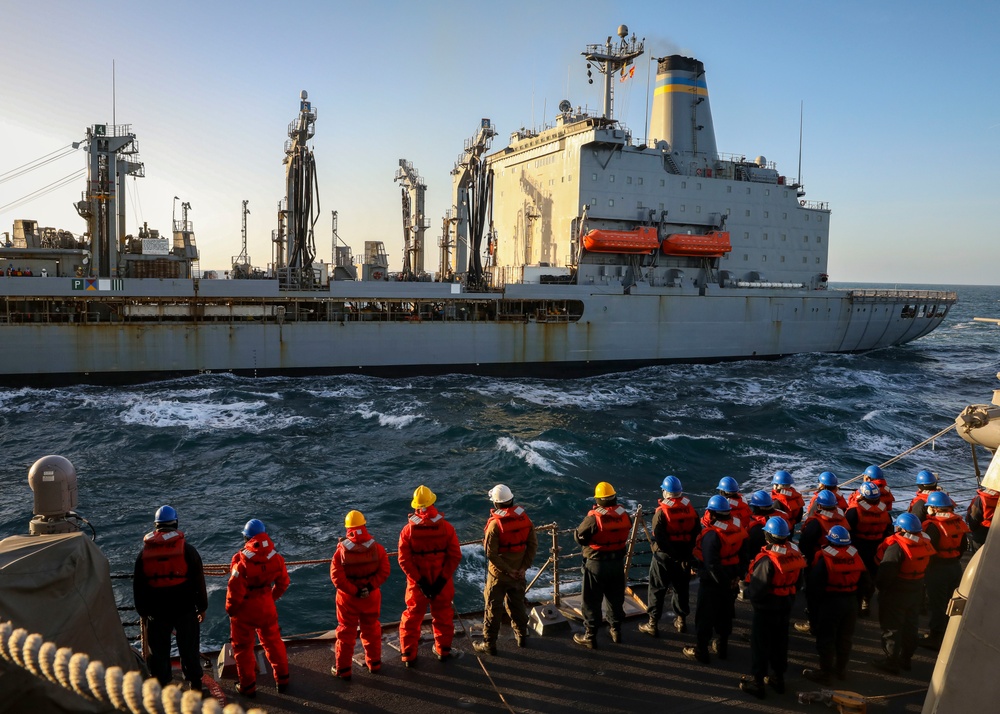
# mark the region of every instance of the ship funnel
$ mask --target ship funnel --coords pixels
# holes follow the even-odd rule
[[[651,120],[650,136],[653,141],[666,140],[674,153],[675,161],[683,170],[710,168],[718,158],[715,135],[703,62],[698,60],[677,55],[658,59],[654,99]]]

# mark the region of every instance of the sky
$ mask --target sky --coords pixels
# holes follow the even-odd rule
[[[832,210],[829,273],[834,282],[995,284],[1000,230],[988,214],[998,203],[1000,168],[1000,3],[971,0],[948,4],[923,0],[699,2],[556,0],[549,2],[341,2],[313,0],[285,3],[245,1],[96,3],[89,0],[0,1],[0,165],[0,231],[9,231],[18,217],[81,234],[87,228],[72,206],[83,190],[82,178],[24,204],[19,200],[84,168],[82,149],[14,179],[9,172],[82,139],[87,127],[99,123],[129,124],[136,134],[146,177],[128,180],[127,231],[134,234],[143,222],[169,235],[173,209],[188,201],[204,269],[226,270],[241,249],[241,201],[249,200],[248,253],[258,267],[271,262],[271,235],[284,189],[283,146],[304,88],[318,114],[314,140],[321,208],[316,230],[317,258],[331,259],[331,211],[339,212],[338,235],[359,255],[366,240],[384,240],[394,270],[402,263],[401,187],[393,180],[401,158],[410,161],[427,184],[426,211],[434,241],[453,198],[450,170],[483,116],[499,131],[492,148],[503,148],[511,132],[553,121],[561,99],[600,111],[600,81],[588,86],[582,52],[587,44],[604,42],[623,23],[646,43],[633,80],[616,86],[616,115],[641,142],[647,127],[648,58],[680,53],[704,62],[719,152],[765,157],[791,178],[798,174],[800,107],[803,115],[801,178],[809,200],[828,201]]]

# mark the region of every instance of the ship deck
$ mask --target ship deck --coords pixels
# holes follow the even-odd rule
[[[291,684],[287,693],[278,696],[268,669],[259,677],[257,699],[248,700],[236,694],[234,680],[220,682],[228,700],[272,712],[407,712],[411,714],[460,711],[491,712],[611,712],[670,711],[678,714],[723,711],[781,712],[824,711],[822,704],[798,704],[798,692],[818,692],[823,688],[801,676],[802,668],[818,666],[814,638],[791,629],[786,693],[779,695],[769,688],[766,699],[759,700],[738,690],[739,679],[750,671],[749,604],[739,601],[727,660],[704,665],[685,659],[680,648],[694,644],[693,617],[688,618],[688,633],[677,634],[666,613],[656,640],[637,631],[645,615],[632,616],[623,626],[624,642],[613,645],[603,628],[595,651],[573,645],[571,630],[529,638],[528,647],[518,650],[509,627],[502,628],[497,655],[477,658],[460,622],[456,622],[455,650],[462,651],[457,658],[441,663],[432,655],[429,627],[425,624],[417,665],[406,669],[389,643],[396,633],[386,626],[382,671],[374,676],[356,664],[351,682],[340,681],[330,674],[333,640],[288,643]],[[871,619],[859,619],[847,679],[830,687],[864,695],[869,712],[920,712],[937,653],[919,648],[912,661],[912,671],[894,677],[877,671],[867,663],[881,655],[876,598]],[[804,599],[798,597],[792,620],[803,620]],[[471,631],[476,622],[468,615],[464,620],[465,631]],[[573,632],[583,629],[574,623]]]

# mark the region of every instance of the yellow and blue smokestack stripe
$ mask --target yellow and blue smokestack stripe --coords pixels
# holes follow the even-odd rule
[[[682,92],[698,96],[708,96],[707,84],[704,79],[697,79],[681,77],[673,75],[662,74],[657,76],[654,95],[675,92]]]

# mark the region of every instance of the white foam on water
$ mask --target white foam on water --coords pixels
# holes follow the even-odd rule
[[[621,385],[596,384],[591,381],[582,384],[583,388],[568,385],[550,386],[542,384],[531,384],[497,380],[469,386],[469,390],[488,397],[503,397],[516,407],[519,400],[540,406],[559,408],[574,407],[586,410],[598,410],[610,405],[622,407],[649,400],[649,393],[629,384]]]
[[[377,419],[380,426],[392,428],[400,430],[412,423],[419,418],[423,418],[424,414],[386,414],[370,409],[361,408],[354,412],[366,420]]]
[[[708,440],[727,441],[728,438],[719,434],[703,434],[705,435],[690,434],[671,433],[669,434],[651,437],[647,438],[650,443],[657,443],[667,441],[673,441],[678,439],[699,440]]]
[[[199,402],[188,403],[171,400],[136,401],[118,415],[118,419],[126,424],[157,428],[186,427],[192,430],[238,430],[256,433],[279,430],[293,424],[307,421],[304,417],[291,415],[287,416],[275,415],[264,401],[218,404]]]
[[[455,582],[464,582],[482,589],[485,584],[487,562],[484,549],[481,543],[461,545],[462,558],[454,576]]]
[[[861,418],[862,421],[869,421],[874,419],[880,415],[881,410],[872,410],[867,413],[863,416]]]
[[[529,465],[551,474],[559,475],[561,472],[552,462],[540,454],[528,444],[527,448],[520,445],[513,439],[509,437],[501,437],[497,439],[497,446],[498,450],[510,453],[524,461]]]
[[[370,390],[364,389],[358,385],[351,385],[336,388],[315,390],[306,390],[306,393],[319,399],[338,399],[343,398],[360,399],[370,397]]]

